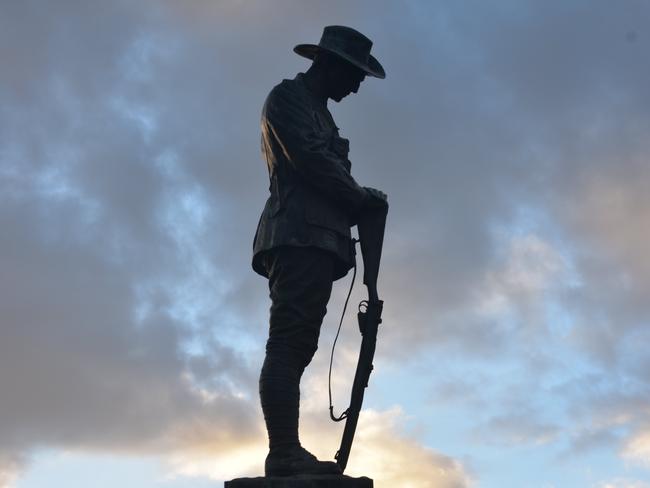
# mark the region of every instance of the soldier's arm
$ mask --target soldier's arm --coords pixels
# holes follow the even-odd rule
[[[298,99],[289,90],[276,89],[267,100],[262,119],[263,136],[277,142],[289,163],[304,180],[328,197],[344,205],[354,212],[367,205],[373,198],[368,191],[357,183],[346,168],[344,158],[332,147],[331,142],[333,136],[331,132],[319,130],[308,107]]]

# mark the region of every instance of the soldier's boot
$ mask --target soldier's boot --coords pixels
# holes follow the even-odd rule
[[[342,472],[338,464],[331,461],[319,461],[315,456],[299,445],[293,446],[282,446],[270,450],[265,462],[265,474],[267,477],[278,476],[289,476],[302,474],[325,475],[340,475]]]

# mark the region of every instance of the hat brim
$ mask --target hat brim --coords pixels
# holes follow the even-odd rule
[[[370,55],[367,64],[362,63],[348,56],[344,53],[330,49],[324,48],[318,45],[310,44],[299,44],[294,47],[294,52],[303,57],[313,60],[318,52],[325,51],[333,53],[357,67],[369,75],[377,78],[384,79],[385,77],[385,72],[382,66],[377,59]]]

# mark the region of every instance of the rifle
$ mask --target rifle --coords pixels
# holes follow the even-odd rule
[[[382,321],[381,316],[384,302],[378,298],[377,283],[381,256],[388,205],[370,210],[361,214],[357,223],[364,266],[364,282],[368,290],[368,299],[361,302],[359,306],[358,317],[359,328],[362,335],[360,351],[351,394],[350,405],[338,419],[334,417],[330,405],[330,415],[333,420],[341,420],[346,419],[344,430],[340,446],[335,458],[343,473],[348,461],[365,391],[373,368],[373,360],[375,351],[378,326]]]

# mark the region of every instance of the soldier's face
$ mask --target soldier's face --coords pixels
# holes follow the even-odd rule
[[[340,62],[331,73],[331,81],[329,98],[333,99],[334,101],[339,102],[351,93],[357,93],[361,83],[365,78],[365,74],[362,70],[347,62]]]

